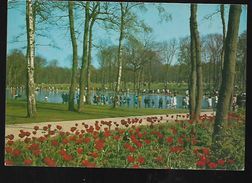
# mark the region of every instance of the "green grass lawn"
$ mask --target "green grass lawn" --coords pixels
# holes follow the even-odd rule
[[[33,118],[26,118],[26,102],[19,100],[8,100],[6,103],[6,124],[32,123],[37,122],[45,122],[64,121],[73,120],[92,119],[96,119],[114,117],[138,116],[145,115],[163,114],[174,113],[189,112],[184,109],[169,109],[171,110],[163,109],[150,109],[152,108],[147,109],[143,108],[139,109],[132,108],[120,107],[114,109],[109,106],[85,105],[85,111],[80,113],[76,112],[71,112],[67,110],[67,104],[44,103],[38,102],[37,105],[37,116]]]

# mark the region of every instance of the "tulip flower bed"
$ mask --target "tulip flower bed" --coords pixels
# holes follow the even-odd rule
[[[228,127],[225,130],[224,140],[220,151],[214,154],[210,150],[214,118],[215,117],[201,116],[201,122],[195,123],[189,120],[177,120],[161,123],[157,118],[147,118],[149,125],[138,125],[142,119],[126,119],[121,121],[121,124],[103,121],[97,121],[94,126],[82,123],[81,131],[77,124],[68,131],[63,131],[61,126],[57,125],[56,129],[52,129],[50,124],[42,129],[35,126],[33,131],[34,135],[38,130],[44,131],[44,136],[38,137],[30,137],[31,133],[27,132],[21,130],[19,136],[22,140],[14,140],[14,135],[8,135],[6,140],[5,151],[5,165],[32,166],[69,167],[86,167],[119,168],[144,168],[177,169],[213,169],[240,170],[244,168],[245,145],[245,121],[235,114],[231,114]]]

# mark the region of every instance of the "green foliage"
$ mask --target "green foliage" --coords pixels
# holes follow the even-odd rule
[[[245,133],[245,123],[243,122],[231,121],[229,125],[225,128],[224,127],[224,132],[223,137],[219,144],[218,143],[219,148],[213,154],[211,158],[214,160],[220,159],[229,160],[234,160],[234,163],[232,163],[225,168],[228,169],[244,169],[245,157],[245,139],[244,141]]]

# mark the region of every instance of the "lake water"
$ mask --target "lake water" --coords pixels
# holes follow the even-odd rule
[[[167,95],[159,94],[142,94],[141,97],[141,108],[159,108],[159,102],[160,98],[161,98],[163,102],[162,104],[162,108],[171,108],[171,97]],[[56,103],[63,103],[62,95],[63,93],[67,93],[69,91],[51,91],[41,90],[35,92],[36,94],[36,100],[41,102]],[[112,105],[112,102],[113,92],[105,91],[107,92],[98,92],[92,91],[90,96],[91,100],[91,104],[96,105]],[[139,106],[137,98],[135,94],[133,93],[125,93],[120,96],[121,100],[117,104],[123,107],[130,107],[130,108]],[[176,108],[183,108],[183,96],[177,95],[179,96],[176,96],[177,103]],[[17,93],[21,96],[16,99],[18,100],[27,98],[24,91],[20,91]],[[9,89],[6,89],[6,95],[7,99],[14,99],[14,97],[11,93]],[[206,109],[208,105],[207,101],[203,96],[202,107],[204,109]],[[146,104],[146,99],[149,99],[149,106],[147,102]],[[75,103],[77,103],[77,98],[75,98]],[[95,97],[95,96],[99,96],[100,97]],[[77,92],[76,95],[77,97]]]

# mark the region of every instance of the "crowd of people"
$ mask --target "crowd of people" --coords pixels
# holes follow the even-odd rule
[[[121,94],[114,98],[114,94],[106,90],[99,89],[95,90],[94,89],[91,100],[91,104],[98,105],[113,105],[114,100],[118,106],[127,107],[142,108],[146,108],[173,109],[180,108],[189,109],[189,89],[186,90],[184,96],[180,93],[178,97],[176,91],[171,92],[171,91],[167,89],[163,89],[149,90],[145,89],[141,91],[137,94],[134,94],[128,90],[124,92],[120,92]],[[238,108],[246,108],[246,93],[242,92],[235,88],[234,93],[230,99],[232,111],[237,111]],[[216,110],[219,98],[218,97],[219,95],[217,90],[213,90],[213,91],[205,93],[203,97],[203,108],[206,108]],[[16,99],[26,96],[24,95],[24,87],[10,87],[9,89],[11,98]],[[64,104],[68,103],[69,98],[69,94],[66,92],[58,92],[58,90],[52,87],[47,92],[56,91],[56,95],[61,95],[63,105]],[[75,99],[76,103],[79,103],[79,89],[77,88],[75,95]],[[46,102],[51,101],[51,97],[55,97],[45,94],[43,101]],[[42,93],[41,88],[36,88],[36,92]],[[85,95],[83,97],[84,104],[87,100]]]
[[[175,93],[173,96],[161,95],[158,96],[154,95],[142,95],[138,94],[138,95],[129,94],[119,95],[116,97],[111,94],[112,95],[106,95],[102,94],[102,95],[95,94],[92,99],[92,103],[96,105],[112,105],[115,99],[116,104],[120,106],[125,106],[129,107],[131,106],[137,108],[161,108],[159,109],[166,108],[176,108],[177,106],[177,97]]]
[[[231,107],[232,111],[237,111],[238,107],[243,108],[247,107],[246,106],[246,93],[242,92],[239,94],[233,94],[230,100],[231,104]],[[207,99],[208,107],[209,108],[217,109],[215,108],[217,108],[218,100],[219,100],[218,97],[218,91],[215,91],[214,96],[209,95]]]
[[[181,108],[188,109],[189,107],[189,92],[187,89],[184,96],[179,96],[179,102],[175,91],[172,95],[170,92],[158,95],[154,94],[143,93],[139,94],[132,94],[126,93],[119,95],[115,97],[113,93],[103,93],[101,92],[93,93],[91,100],[91,104],[98,105],[113,105],[114,101],[119,106],[125,107],[144,108],[153,108],[166,109],[164,108],[171,109]],[[246,104],[246,93],[240,93],[239,95],[235,94],[232,97],[231,101],[232,110],[236,112],[239,106],[245,108]],[[214,91],[212,95],[206,93],[203,97],[203,101],[207,102],[207,109],[216,109],[218,101],[218,91]],[[63,104],[68,103],[69,98],[69,94],[64,91],[61,95]],[[75,100],[79,103],[79,95],[77,91]],[[86,97],[84,94],[83,102],[86,102]],[[44,101],[48,101],[48,97],[46,96]]]

